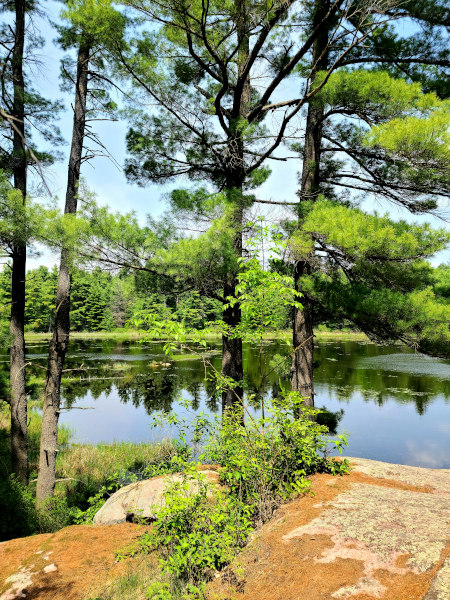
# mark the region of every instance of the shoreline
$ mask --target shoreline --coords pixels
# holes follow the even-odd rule
[[[137,330],[127,329],[117,331],[71,332],[70,337],[71,341],[109,340],[126,341],[139,340],[141,333]],[[320,340],[329,339],[336,339],[344,341],[369,341],[369,339],[363,332],[341,330],[321,331],[316,330],[314,333],[316,339]],[[52,338],[52,333],[40,332],[25,332],[25,342],[43,342],[48,341]],[[286,338],[290,338],[291,334],[289,330],[278,332],[272,332],[264,336],[264,339],[271,340],[278,340]],[[210,340],[220,340],[220,335],[214,334],[206,334],[206,338]],[[151,339],[164,341],[164,338],[155,337]]]

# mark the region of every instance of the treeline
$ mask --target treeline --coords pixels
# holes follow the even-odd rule
[[[70,322],[72,331],[111,331],[125,327],[138,311],[147,310],[157,311],[161,316],[166,315],[190,328],[203,329],[210,323],[221,319],[222,304],[217,300],[193,291],[176,294],[152,289],[145,274],[141,273],[136,277],[130,274],[114,273],[97,268],[91,270],[74,269],[72,276]],[[53,332],[58,272],[56,265],[50,269],[44,265],[27,272],[25,325],[26,331],[41,332]],[[437,300],[450,304],[450,265],[443,264],[434,269],[432,280],[432,288]],[[9,315],[11,280],[11,269],[7,264],[0,273],[0,320],[2,329],[6,331],[9,320]],[[272,318],[270,330],[289,329],[292,316],[290,309],[282,304],[273,293],[269,303]],[[336,328],[349,325],[349,321],[327,318],[323,314],[316,324]],[[252,316],[247,309],[243,315],[244,322],[250,323]]]
[[[70,322],[72,331],[111,331],[125,327],[132,317],[139,311],[151,310],[184,324],[187,328],[204,329],[208,324],[221,319],[222,303],[215,299],[202,295],[195,291],[176,293],[153,290],[149,285],[148,278],[142,272],[137,276],[121,273],[113,273],[96,268],[92,270],[73,269],[72,277]],[[26,282],[25,327],[26,331],[51,333],[54,329],[58,270],[56,266],[50,269],[45,266],[28,271]],[[2,330],[6,332],[9,321],[11,278],[11,269],[7,264],[0,273],[0,321]],[[271,306],[273,330],[289,328],[291,315],[289,309],[277,301],[274,296]],[[247,312],[243,314],[244,321],[250,321],[251,315]]]
[[[71,331],[111,331],[124,327],[137,310],[156,309],[162,314],[169,313],[189,327],[204,328],[206,323],[220,318],[221,310],[220,303],[216,300],[201,296],[194,292],[188,292],[177,295],[165,295],[147,290],[138,284],[133,276],[109,273],[97,268],[91,271],[76,269],[72,275],[72,298],[70,314]],[[26,298],[25,327],[27,331],[40,332],[52,332],[54,327],[58,273],[57,267],[49,269],[45,266],[28,271],[26,283]],[[11,278],[11,270],[7,265],[0,273],[0,286],[1,322],[5,330],[9,320]]]

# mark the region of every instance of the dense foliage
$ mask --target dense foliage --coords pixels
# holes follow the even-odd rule
[[[53,119],[62,107],[59,100],[43,98],[31,58],[44,43],[33,24],[42,15],[35,1],[13,0],[2,3],[0,97],[0,250],[7,263],[0,275],[0,333],[10,345],[10,380],[1,389],[9,404],[12,477],[4,483],[7,502],[18,505],[18,518],[33,530],[63,526],[70,507],[52,496],[56,471],[61,383],[73,400],[68,377],[62,377],[70,331],[109,331],[132,324],[144,329],[147,337],[166,337],[168,350],[194,340],[194,351],[206,344],[205,330],[222,335],[222,365],[211,384],[222,395],[223,423],[210,432],[209,459],[219,462],[231,494],[217,495],[211,512],[205,487],[195,498],[185,498],[174,489],[168,492],[169,511],[162,513],[154,544],[160,548],[162,538],[169,542],[165,565],[175,577],[196,586],[211,568],[221,568],[245,539],[249,523],[264,522],[282,500],[305,489],[305,476],[320,469],[341,469],[320,454],[326,450],[321,428],[300,402],[314,404],[314,325],[349,324],[381,342],[400,342],[430,355],[449,356],[449,266],[432,267],[433,256],[448,247],[449,233],[375,211],[374,200],[391,203],[412,214],[437,214],[449,196],[449,111],[445,25],[449,13],[439,0],[395,2],[330,2],[326,0],[221,1],[135,0],[68,0],[55,26],[60,47],[69,54],[62,60],[62,90],[72,93],[74,120],[64,215],[38,201],[45,194],[51,197],[46,168],[59,158],[55,149],[63,141]],[[127,119],[125,174],[129,182],[141,185],[171,183],[167,199],[170,212],[157,221],[150,216],[144,226],[135,213],[120,214],[98,205],[80,182],[81,165],[98,155],[115,155],[95,131],[94,120]],[[279,361],[284,374],[291,368],[293,393],[270,398],[261,372],[261,394],[253,396],[244,376],[243,340],[257,342],[262,357],[263,337],[292,326],[293,356]],[[35,465],[36,435],[26,407],[36,386],[36,368],[46,372],[39,481],[47,469],[48,480],[39,497],[51,518],[45,525],[31,504],[27,477]],[[272,161],[302,160],[298,202],[265,200],[263,184],[270,178]],[[31,366],[26,362],[24,330],[53,333],[46,366]],[[254,217],[262,204],[285,205],[270,247]],[[35,242],[61,252],[60,269],[43,267],[26,272],[26,261]],[[172,390],[160,374],[145,381],[149,404],[160,394],[167,403]],[[114,476],[94,495],[90,514],[118,484]],[[262,420],[245,419],[246,401],[261,405]],[[295,98],[286,97],[288,89],[296,89]]]
[[[246,427],[240,424],[239,416],[229,411],[224,419],[212,421],[201,413],[190,425],[174,414],[163,414],[155,423],[167,422],[178,425],[182,444],[189,438],[204,449],[197,463],[212,462],[220,467],[219,475],[222,486],[214,488],[197,469],[198,463],[183,464],[174,459],[182,469],[183,478],[166,486],[165,505],[157,510],[157,519],[152,529],[141,535],[138,546],[131,549],[131,553],[158,551],[163,573],[168,576],[168,581],[155,583],[148,589],[149,599],[175,599],[184,590],[187,598],[205,599],[204,586],[214,573],[229,564],[244,545],[253,528],[267,521],[280,504],[291,498],[308,492],[311,486],[308,476],[319,471],[343,474],[348,471],[348,462],[327,458],[329,450],[340,450],[347,443],[344,435],[330,441],[326,436],[327,428],[316,423],[312,418],[318,411],[314,409],[305,410],[302,401],[295,392],[286,395],[273,405],[267,418],[250,418]]]
[[[71,327],[73,331],[109,331],[125,327],[136,311],[151,307],[162,312],[167,311],[187,326],[202,328],[210,321],[214,321],[220,315],[220,304],[215,300],[202,296],[195,292],[188,292],[175,295],[171,293],[165,294],[148,287],[153,282],[143,281],[135,281],[134,277],[108,273],[97,268],[92,271],[75,270],[73,274],[71,312]],[[28,331],[49,332],[53,330],[57,281],[58,275],[57,268],[49,269],[43,265],[28,272],[26,287],[26,317],[25,324]],[[0,321],[6,327],[9,314],[9,299],[11,280],[11,272],[7,265],[0,273],[0,302],[1,306]]]

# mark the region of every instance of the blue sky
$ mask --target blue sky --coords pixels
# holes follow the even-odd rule
[[[161,186],[153,185],[144,188],[128,183],[121,169],[103,156],[84,164],[82,175],[91,190],[95,192],[100,203],[109,205],[111,209],[123,212],[134,210],[143,223],[147,214],[157,218],[166,208],[163,197],[173,186],[165,185]],[[63,99],[66,109],[61,115],[59,124],[66,142],[62,150],[65,159],[54,165],[46,174],[46,180],[54,196],[58,198],[62,207],[64,198],[67,174],[67,162],[72,123],[71,98],[59,90],[59,66],[63,53],[52,41],[57,35],[49,24],[40,18],[36,23],[46,42],[45,46],[40,52],[40,66],[35,69],[34,75],[42,95],[53,99],[58,97]],[[297,176],[299,165],[297,161],[285,162],[271,161],[272,174],[268,180],[257,192],[257,196],[263,199],[273,199],[279,201],[295,201],[298,187]],[[96,122],[95,129],[103,143],[109,150],[118,164],[123,166],[126,155],[125,149],[126,121],[118,122]],[[362,207],[368,210],[377,210],[381,212],[389,212],[393,218],[422,222],[427,221],[439,227],[450,225],[431,216],[414,217],[406,211],[392,205],[376,203],[369,197]],[[28,259],[28,269],[41,264],[51,265],[57,263],[57,257],[43,251],[40,257]],[[52,20],[57,20],[61,5],[57,2],[48,2],[45,7]],[[432,262],[436,264],[450,260],[450,249],[436,256]]]

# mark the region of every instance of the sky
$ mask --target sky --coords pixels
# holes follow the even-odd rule
[[[134,211],[143,224],[147,214],[157,218],[167,208],[164,197],[175,185],[150,185],[144,188],[127,182],[122,169],[126,156],[125,141],[127,123],[123,121],[111,122],[102,121],[95,124],[95,129],[104,145],[108,148],[114,158],[114,162],[104,157],[98,157],[83,165],[82,176],[90,189],[95,193],[100,204],[106,204],[114,211],[126,212]],[[71,97],[59,90],[60,61],[64,54],[53,42],[57,34],[49,23],[40,17],[34,24],[45,41],[45,45],[39,52],[39,64],[35,68],[33,75],[39,83],[39,91],[45,97],[63,99],[66,109],[61,115],[59,126],[67,143],[61,148],[64,158],[45,172],[46,182],[61,207],[63,207],[67,177],[67,164],[72,126]],[[270,161],[272,175],[256,193],[258,198],[292,202],[296,200],[296,193],[298,189],[298,176],[299,162],[295,161],[282,162],[278,161]],[[429,222],[438,227],[449,227],[449,223],[428,215],[419,217],[413,216],[405,210],[387,203],[374,202],[371,197],[361,206],[369,211],[388,212],[395,219],[404,219],[417,222]],[[45,263],[49,267],[58,262],[58,257],[41,248],[40,256],[28,258],[28,270]],[[53,21],[57,21],[61,6],[60,2],[51,2],[45,3],[45,9]],[[432,261],[435,264],[450,261],[450,249],[435,256]],[[260,204],[256,209],[263,213],[267,209]]]

